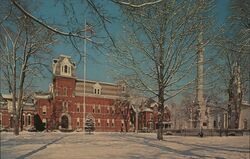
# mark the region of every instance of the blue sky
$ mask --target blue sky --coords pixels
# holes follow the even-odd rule
[[[109,82],[115,82],[113,79],[112,74],[110,74],[110,69],[113,69],[108,65],[111,65],[107,61],[104,55],[97,52],[91,48],[90,44],[87,43],[87,52],[89,56],[87,66],[87,79],[92,80],[102,81]],[[38,4],[39,7],[33,14],[51,24],[54,22],[59,23],[63,25],[67,23],[67,17],[64,16],[64,11],[62,5],[60,5],[60,1],[55,5],[54,1],[49,0],[45,0]],[[112,23],[108,25],[108,28],[117,39],[122,34],[122,26],[119,20],[118,20],[121,14],[118,7],[111,2],[107,0],[103,1],[100,0],[99,2],[104,5],[105,9],[107,10],[107,14],[109,14],[118,19],[112,20]],[[74,61],[79,61],[79,56],[73,48],[71,44],[60,40],[64,39],[58,35],[59,43],[53,46],[53,53],[51,59],[61,54],[72,56]],[[215,17],[217,27],[223,25],[226,20],[226,16],[228,15],[228,8],[229,0],[216,0]],[[37,83],[39,83],[38,87],[43,91],[47,91],[48,85],[52,80],[52,76],[48,73],[47,79],[42,79]],[[78,78],[83,78],[83,65],[84,64],[80,63],[77,68],[77,74]],[[80,20],[87,19],[87,21],[91,21],[92,17],[89,16],[84,17],[79,17]],[[79,5],[79,10],[83,9]],[[34,4],[36,4],[36,0],[34,0]],[[82,45],[83,47],[83,42]]]

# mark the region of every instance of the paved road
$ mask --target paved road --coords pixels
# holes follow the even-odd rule
[[[10,133],[1,133],[1,159],[9,159],[14,158],[21,159],[25,158],[44,159],[56,159],[60,158],[79,159],[93,159],[98,158],[107,159],[114,158],[137,159],[141,158],[146,159],[154,159],[159,158],[166,159],[175,159],[190,158],[194,159],[198,158],[221,159],[237,159],[235,158],[244,159],[250,159],[250,150],[249,146],[250,142],[250,136],[232,137],[207,137],[203,138],[193,137],[165,136],[163,141],[156,140],[155,134],[140,134],[100,133],[96,133],[92,135],[88,135],[83,133],[62,133],[58,132],[48,133],[27,133],[21,133],[21,136],[14,136]]]

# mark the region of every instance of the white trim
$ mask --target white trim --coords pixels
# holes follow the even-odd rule
[[[68,129],[71,130],[72,129],[71,122],[71,116],[67,113],[62,113],[59,119],[59,121],[61,124],[62,118],[64,115],[68,117]],[[59,128],[60,130],[62,128],[60,124]]]
[[[2,113],[0,111],[0,122],[1,120],[0,124],[0,128],[1,128],[3,124],[2,125],[3,122],[2,117]]]
[[[92,80],[85,80],[86,83],[89,83],[87,82],[91,83],[95,84],[93,83],[98,83],[102,85],[102,84],[105,85],[118,86],[118,84],[105,82],[101,82]],[[84,80],[82,79],[76,79],[76,82],[84,82]]]

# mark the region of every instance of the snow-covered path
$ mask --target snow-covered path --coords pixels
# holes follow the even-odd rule
[[[57,159],[61,158],[80,159],[86,158],[87,159],[93,159],[97,158],[106,159],[114,158],[137,159],[141,158],[146,159],[154,159],[158,158],[167,159],[179,159],[183,158],[198,159],[202,158],[215,159],[250,159],[250,136],[230,137],[204,137],[206,138],[175,136],[165,136],[163,141],[158,141],[155,134],[139,134],[129,133],[125,134],[115,133],[94,133],[94,135],[88,135],[81,132],[65,133],[58,132],[46,133],[30,133],[26,132],[22,133],[18,136],[13,136],[11,133],[1,132],[1,159],[8,159],[15,158],[19,159],[23,158],[46,159]]]

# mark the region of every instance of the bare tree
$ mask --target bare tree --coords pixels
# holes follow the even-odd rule
[[[130,104],[128,100],[129,99],[122,98],[118,98],[120,99],[115,100],[113,106],[114,104],[114,108],[115,114],[112,114],[116,117],[120,116],[119,117],[124,121],[124,126],[125,130],[123,131],[128,132],[128,129],[130,121],[130,112],[131,112],[130,108]]]
[[[197,39],[200,29],[200,18],[197,16],[206,9],[210,7],[210,3],[196,3],[192,1],[182,1],[178,2],[174,1],[164,1],[147,6],[136,8],[122,5],[121,7],[125,16],[127,17],[126,26],[124,26],[126,35],[119,46],[119,50],[114,50],[115,54],[111,54],[112,61],[116,63],[119,70],[124,69],[127,79],[127,83],[133,88],[137,89],[153,98],[157,97],[159,106],[158,109],[159,112],[158,121],[159,128],[157,134],[157,139],[162,140],[163,138],[163,132],[162,123],[164,115],[164,103],[171,98],[175,96],[185,89],[190,84],[194,81],[192,76],[193,70],[193,66],[196,55],[196,50]]]
[[[228,22],[225,28],[225,32],[216,42],[216,44],[219,48],[219,56],[216,67],[220,74],[221,80],[224,84],[224,88],[228,95],[228,106],[227,110],[228,114],[229,128],[238,128],[240,116],[241,109],[241,105],[243,98],[247,91],[247,83],[249,80],[249,75],[250,63],[249,65],[250,57],[249,51],[250,49],[250,25],[249,23],[250,5],[249,1],[241,0],[242,1],[237,1],[231,0],[231,14]]]
[[[33,77],[42,75],[41,70],[47,64],[44,62],[49,51],[49,47],[53,42],[52,33],[47,31],[40,27],[36,25],[25,16],[20,15],[18,11],[11,11],[11,16],[4,20],[1,25],[0,30],[2,34],[0,36],[1,62],[3,67],[2,71],[9,91],[13,95],[12,102],[15,125],[14,130],[15,128],[14,134],[17,135],[19,134],[19,122],[21,114],[23,108],[23,104],[25,97],[25,90],[28,90],[32,84]],[[30,95],[27,91],[26,95]]]

